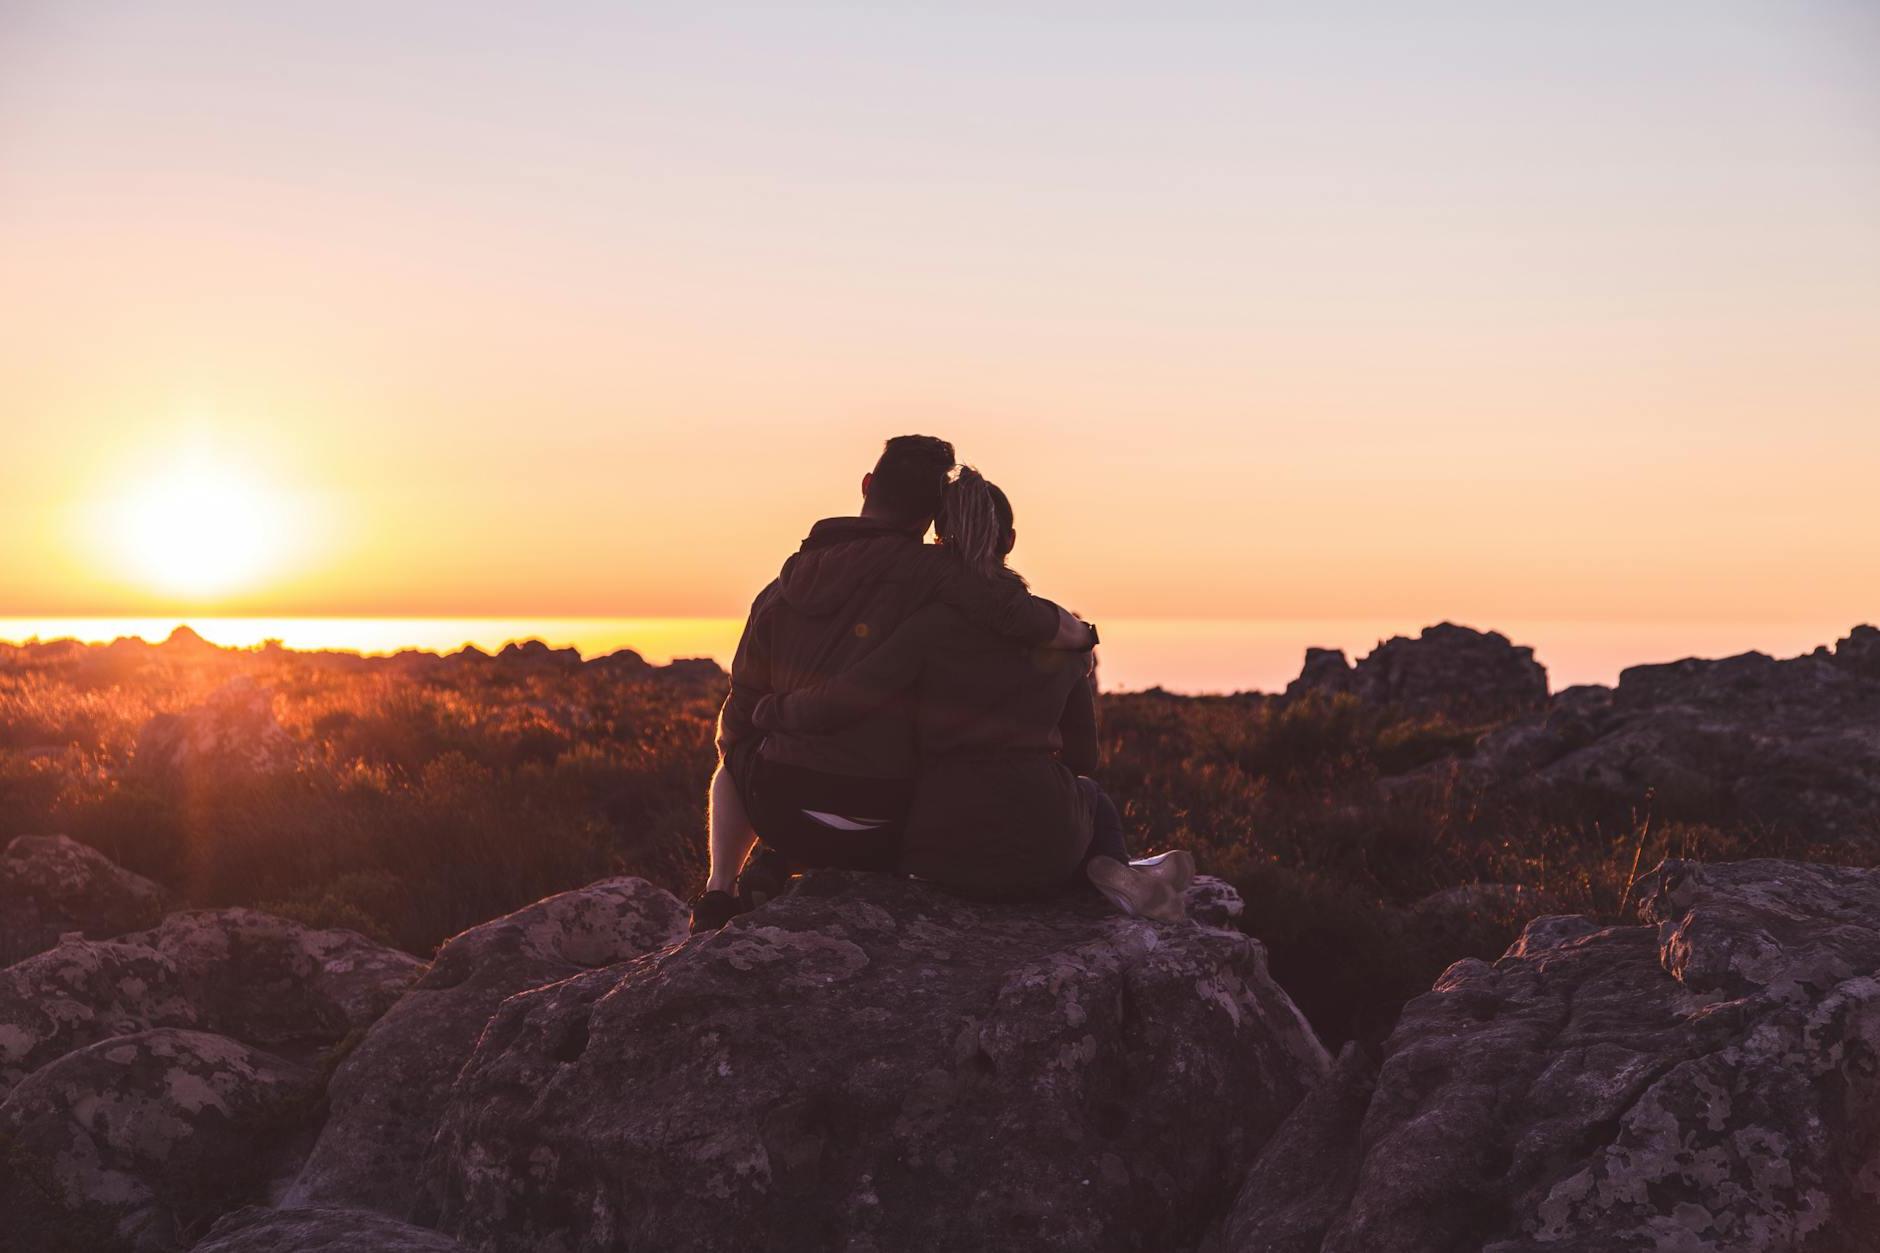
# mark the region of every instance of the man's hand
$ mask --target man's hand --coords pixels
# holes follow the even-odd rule
[[[1096,640],[1095,629],[1060,606],[1058,631],[1051,644],[1054,649],[1080,650],[1094,647]]]

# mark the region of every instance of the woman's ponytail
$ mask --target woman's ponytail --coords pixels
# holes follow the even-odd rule
[[[952,482],[946,487],[936,529],[940,542],[969,569],[990,577],[997,575],[1003,568],[1007,545],[1006,538],[1012,528],[1011,508],[1000,489],[988,481],[973,467],[961,466]]]

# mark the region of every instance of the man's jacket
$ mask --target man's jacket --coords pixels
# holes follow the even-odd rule
[[[1038,645],[1049,643],[1057,633],[1060,612],[1053,602],[1030,595],[1017,580],[990,580],[966,571],[943,549],[925,544],[916,533],[871,519],[848,517],[821,520],[753,604],[732,665],[731,690],[719,715],[718,746],[721,754],[734,742],[759,734],[750,719],[757,702],[766,694],[792,692],[838,674],[882,644],[912,613],[932,603],[950,604],[969,620],[1014,641]],[[827,773],[880,778],[909,778],[917,772],[911,691],[856,723],[828,732],[772,732],[761,749],[766,758]]]

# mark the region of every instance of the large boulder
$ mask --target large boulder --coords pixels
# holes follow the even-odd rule
[[[317,1078],[307,1069],[216,1034],[166,1028],[112,1038],[80,1049],[38,1069],[0,1102],[0,1142],[6,1169],[0,1171],[0,1207],[9,1237],[21,1248],[158,1251],[186,1247],[219,1213],[261,1195],[317,1092]]]
[[[1833,839],[1880,837],[1880,670],[1870,628],[1860,628],[1831,651],[1780,661],[1755,652],[1715,661],[1694,659],[1626,669],[1616,688],[1584,687],[1563,692],[1547,712],[1490,733],[1459,767],[1467,779],[1480,786],[1554,792],[1652,810],[1662,815],[1769,826]]]
[[[73,939],[0,971],[0,1098],[40,1066],[72,1051],[102,1040],[158,1026],[196,1027],[201,1019],[185,992],[173,961],[143,945]]]
[[[1601,927],[1580,917],[1536,919],[1499,962],[1460,961],[1406,1009],[1375,1074],[1355,1057],[1267,1145],[1230,1212],[1216,1247],[1236,1253],[1411,1253],[1460,1248],[1494,1253],[1587,1253],[1643,1249],[1671,1253],[1871,1253],[1880,1210],[1880,871],[1763,860],[1711,866],[1671,861],[1648,878],[1638,926]]]
[[[508,996],[660,949],[685,937],[688,914],[678,898],[637,878],[620,877],[550,897],[517,912],[467,930],[444,944],[429,971],[384,1015],[337,1069],[328,1088],[330,1118],[288,1199],[291,1204],[364,1206],[402,1217],[417,1193],[419,1171],[451,1084],[496,1009]]]
[[[1286,688],[1284,699],[1350,694],[1365,703],[1422,715],[1441,715],[1465,724],[1493,721],[1535,713],[1547,707],[1548,689],[1546,670],[1534,659],[1532,649],[1513,645],[1504,635],[1445,623],[1425,628],[1417,638],[1392,637],[1352,666],[1341,650],[1309,648],[1301,675]]]
[[[482,1251],[797,1249],[1110,1250],[1193,1247],[1270,1132],[1327,1067],[1323,1048],[1267,972],[1263,948],[1248,936],[1191,923],[1149,924],[1083,899],[1027,907],[970,903],[914,881],[817,871],[788,895],[708,936],[511,998],[502,1005],[455,1084],[427,1168],[428,1220]]]
[[[316,929],[247,907],[173,912],[154,928],[124,936],[120,943],[152,949],[171,961],[184,992],[203,1022],[220,1032],[254,1044],[277,1046],[305,1043],[333,1043],[377,1020],[425,968],[424,961],[346,929]]]
[[[274,1210],[260,1207],[247,1207],[220,1218],[203,1241],[194,1246],[194,1253],[466,1253],[462,1246],[447,1236],[368,1211],[328,1208]]]
[[[151,924],[161,912],[163,892],[157,884],[120,868],[97,851],[61,835],[15,837],[0,855],[0,967],[53,946],[67,932],[79,932],[91,938],[105,938]]]
[[[280,769],[292,761],[298,746],[276,719],[270,691],[245,674],[229,680],[209,694],[202,703],[183,712],[156,714],[140,728],[131,763],[140,774],[168,779],[182,779],[199,770],[224,769],[263,771]]]

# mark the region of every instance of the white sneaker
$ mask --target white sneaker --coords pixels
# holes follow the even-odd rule
[[[1125,865],[1108,857],[1094,857],[1087,867],[1087,876],[1125,914],[1161,921],[1179,921],[1186,917],[1184,894],[1195,873],[1192,855],[1182,849],[1173,851]]]

